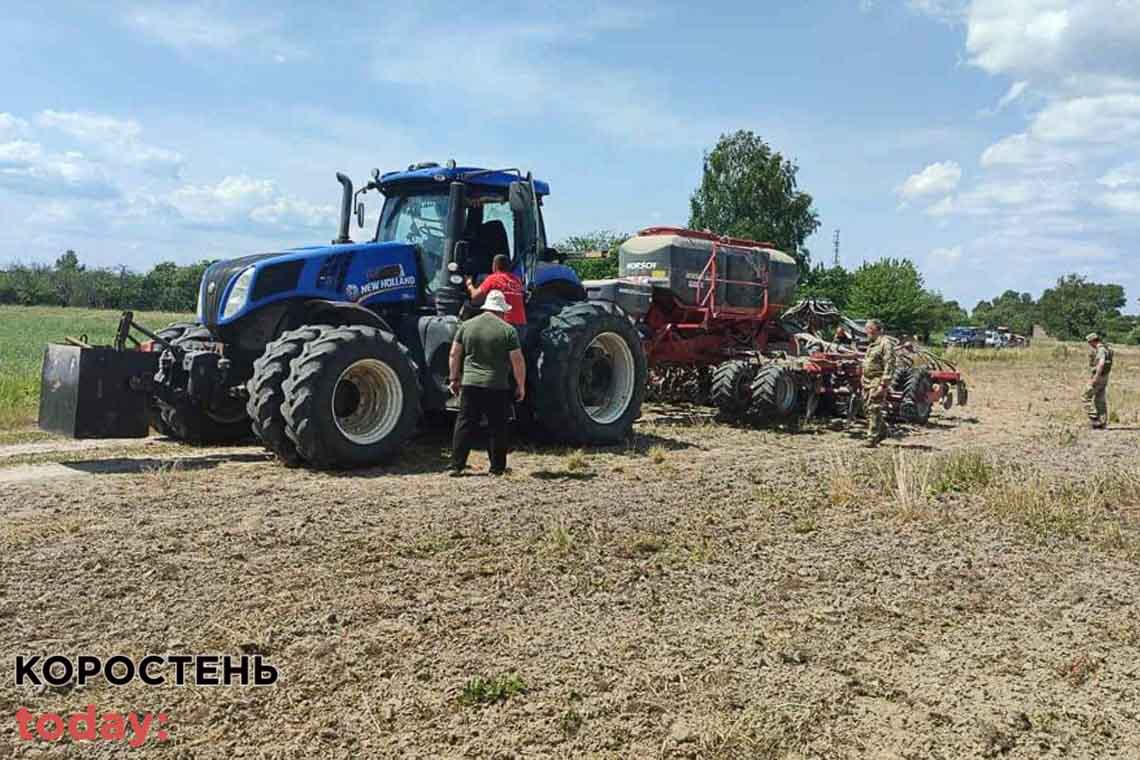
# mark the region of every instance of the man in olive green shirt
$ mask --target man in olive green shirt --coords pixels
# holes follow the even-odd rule
[[[513,372],[515,382],[514,401],[522,402],[525,396],[525,365],[516,329],[505,320],[512,307],[500,290],[490,290],[483,301],[481,314],[460,324],[451,348],[449,358],[449,388],[460,397],[459,413],[454,428],[450,476],[460,476],[465,469],[472,442],[482,416],[487,418],[489,435],[488,448],[491,475],[501,475],[506,471],[508,445],[507,436],[511,398],[508,373]]]
[[[882,327],[880,321],[872,319],[867,321],[865,327],[870,343],[865,353],[862,365],[862,386],[864,406],[868,427],[868,446],[877,447],[887,434],[884,421],[884,406],[888,384],[895,371],[895,359],[894,348],[889,339],[882,334]]]
[[[1090,379],[1082,396],[1087,416],[1093,429],[1105,429],[1108,421],[1107,398],[1107,386],[1113,363],[1113,351],[1100,337],[1097,333],[1091,333],[1085,338],[1090,348],[1089,357]]]

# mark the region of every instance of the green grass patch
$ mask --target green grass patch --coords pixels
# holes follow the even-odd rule
[[[45,345],[50,342],[62,342],[65,336],[79,337],[85,334],[90,344],[109,344],[113,339],[120,317],[120,311],[55,307],[0,306],[0,429],[9,429],[33,423],[38,411],[41,363]],[[137,312],[135,320],[152,329],[161,328],[172,322],[193,320],[193,315],[161,312]]]
[[[482,676],[476,676],[468,680],[464,685],[458,701],[464,705],[470,706],[500,702],[517,695],[525,693],[527,685],[517,674],[501,674],[493,679],[489,679]]]
[[[931,488],[936,493],[976,491],[989,485],[994,477],[994,466],[981,451],[968,450],[954,453],[937,462]]]

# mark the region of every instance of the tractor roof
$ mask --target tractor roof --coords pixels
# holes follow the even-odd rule
[[[510,183],[521,179],[515,170],[487,170],[476,167],[445,167],[434,164],[416,164],[403,171],[396,171],[383,174],[380,179],[381,186],[385,188],[395,184],[434,182],[445,183],[457,180],[467,182],[474,185],[506,191]],[[538,195],[547,195],[550,191],[548,183],[535,179],[534,184]]]

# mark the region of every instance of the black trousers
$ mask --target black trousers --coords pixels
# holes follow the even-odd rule
[[[464,469],[474,438],[478,433],[481,418],[486,417],[488,425],[488,450],[491,472],[500,472],[506,469],[508,446],[508,424],[512,392],[507,389],[491,389],[473,386],[463,386],[461,390],[459,412],[454,428],[452,447],[452,469]]]

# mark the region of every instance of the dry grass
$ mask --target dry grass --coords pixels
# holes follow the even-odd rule
[[[1002,461],[979,449],[966,449],[946,454],[929,454],[896,448],[888,455],[880,455],[860,468],[836,454],[828,458],[823,484],[823,497],[830,506],[839,507],[879,503],[890,506],[885,512],[905,521],[952,516],[969,507],[1026,530],[1036,542],[1074,539],[1091,542],[1101,548],[1140,557],[1140,537],[1127,517],[1140,512],[1140,468],[1103,466],[1077,477],[1047,472],[1036,467]],[[1053,441],[1059,447],[1072,446],[1072,440],[1066,438]],[[955,499],[949,509],[938,506],[947,496]],[[816,528],[815,518],[804,524],[804,533]]]
[[[565,459],[565,469],[570,472],[580,472],[586,470],[589,466],[589,462],[586,454],[583,450],[579,449],[568,454]]]
[[[926,516],[929,503],[931,476],[931,458],[911,454],[898,449],[893,454],[882,476],[888,494],[891,498],[899,516],[906,520]]]
[[[862,490],[860,485],[857,471],[850,457],[834,451],[827,457],[824,478],[826,496],[829,503],[834,506],[841,507],[847,507],[855,503]]]

